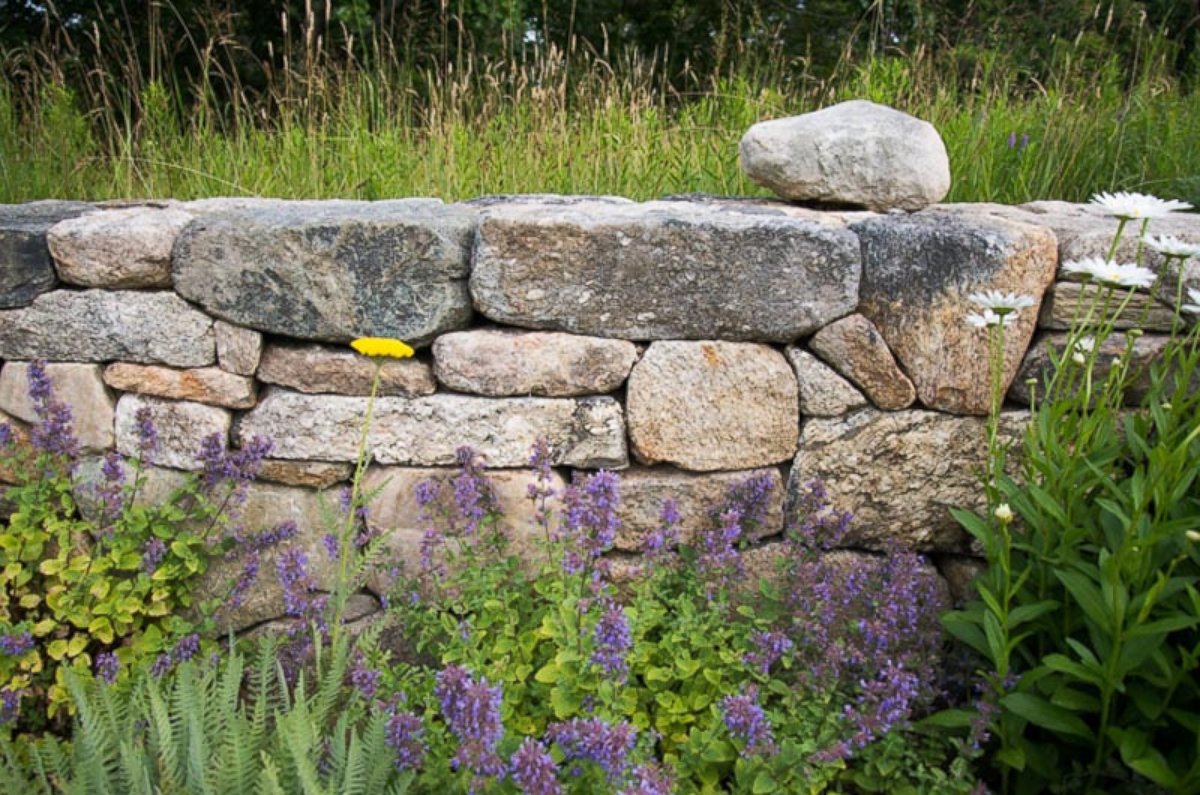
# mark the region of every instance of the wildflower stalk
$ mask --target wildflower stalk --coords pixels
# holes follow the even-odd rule
[[[362,479],[370,456],[367,443],[383,367],[383,359],[373,358],[374,370],[364,419],[361,430],[346,520],[338,540],[338,573],[334,588],[332,631],[336,639],[340,635],[345,606],[348,599],[351,574],[351,558],[355,551],[355,527],[360,499]]]

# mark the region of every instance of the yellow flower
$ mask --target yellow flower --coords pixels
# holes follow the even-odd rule
[[[369,357],[408,358],[414,356],[414,350],[407,344],[397,339],[377,337],[365,337],[353,340],[350,344],[353,349],[359,353]]]

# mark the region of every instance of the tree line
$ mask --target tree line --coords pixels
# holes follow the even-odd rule
[[[0,45],[7,54],[29,46],[60,47],[67,41],[81,57],[141,59],[161,69],[186,69],[206,41],[234,42],[244,54],[245,81],[253,83],[255,70],[282,57],[287,42],[299,49],[319,40],[326,51],[361,60],[385,53],[390,60],[421,68],[461,63],[462,59],[518,59],[550,44],[566,52],[585,50],[605,56],[631,51],[660,59],[670,75],[709,74],[731,65],[768,57],[813,74],[827,72],[848,56],[913,53],[916,49],[996,53],[1036,79],[1044,78],[1065,45],[1086,56],[1135,64],[1144,42],[1151,39],[1166,47],[1171,70],[1181,78],[1196,74],[1200,0],[382,0],[292,0],[0,0]]]

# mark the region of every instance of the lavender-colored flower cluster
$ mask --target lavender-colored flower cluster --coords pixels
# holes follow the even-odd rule
[[[797,667],[805,686],[819,692],[835,692],[851,701],[844,714],[845,738],[814,757],[818,762],[842,758],[908,719],[912,712],[933,697],[936,676],[932,661],[936,660],[942,637],[937,617],[947,606],[936,576],[918,554],[895,550],[884,556],[827,554],[829,549],[843,539],[849,527],[850,515],[831,509],[823,485],[810,482],[802,492],[802,520],[788,530],[792,550],[787,589],[790,623],[782,629],[796,645]]]
[[[574,718],[568,721],[549,724],[545,736],[548,741],[559,745],[567,761],[589,761],[596,764],[603,770],[610,781],[617,782],[624,777],[628,763],[628,757],[636,742],[636,730],[625,721],[614,725],[597,718]]]
[[[521,792],[527,795],[562,795],[564,790],[557,777],[557,765],[541,743],[528,736],[510,759],[510,776]]]
[[[892,729],[906,722],[914,707],[925,695],[921,687],[921,682],[916,673],[901,664],[888,659],[874,679],[860,681],[860,694],[854,703],[844,706],[848,725],[854,730],[848,741],[852,749],[861,748]]]
[[[31,650],[34,646],[34,641],[30,631],[22,631],[24,632],[0,635],[0,653],[10,656],[20,656]]]
[[[327,595],[318,595],[308,570],[308,557],[302,550],[294,547],[284,551],[276,562],[276,571],[278,580],[283,590],[285,616],[301,619],[306,623],[314,621],[323,632],[327,630],[325,611],[328,601]]]
[[[135,428],[138,441],[138,456],[143,466],[152,463],[154,454],[158,447],[159,442],[157,430],[153,420],[152,408],[146,404],[138,408],[135,414]]]
[[[52,384],[46,370],[46,361],[36,360],[30,363],[28,370],[28,393],[38,420],[30,429],[30,441],[34,448],[41,452],[73,462],[78,454],[79,446],[73,432],[71,409],[55,398]]]
[[[745,754],[768,756],[776,753],[777,749],[770,723],[757,699],[757,688],[751,685],[744,694],[728,696],[722,700],[721,707],[727,729],[731,735],[744,743]]]
[[[200,651],[200,639],[198,634],[192,633],[180,639],[172,650],[161,654],[156,658],[150,669],[151,674],[156,677],[162,677],[177,665],[193,658]]]
[[[271,452],[272,442],[268,439],[256,435],[242,448],[235,450],[226,449],[224,437],[216,433],[203,438],[198,456],[202,466],[200,481],[201,492],[211,497],[216,496],[219,490],[227,486],[229,491],[222,495],[222,503],[226,516],[231,520],[236,518],[246,498],[249,484],[257,475],[263,459]],[[237,529],[233,535],[240,541]]]
[[[470,536],[476,533],[486,516],[496,510],[496,498],[490,482],[483,473],[483,465],[480,456],[470,447],[464,446],[456,449],[456,458],[459,465],[459,470],[452,480],[451,484],[454,500],[462,526],[456,529],[464,535]]]
[[[411,712],[399,711],[393,706],[387,722],[385,738],[386,743],[395,753],[395,764],[401,771],[414,771],[419,769],[427,750],[424,741],[424,726],[420,717]]]
[[[700,553],[697,559],[697,570],[701,580],[708,585],[710,599],[715,590],[727,588],[744,575],[744,566],[738,546],[742,536],[741,512],[736,508],[728,507],[720,515],[716,526],[703,532],[699,538]]]
[[[6,689],[0,690],[0,726],[15,723],[19,716],[21,701],[24,695],[24,691],[20,690]]]
[[[643,544],[643,554],[648,564],[652,566],[665,562],[673,552],[679,540],[678,528],[682,518],[679,512],[675,500],[669,498],[662,501],[660,512],[660,525],[648,534]]]
[[[827,490],[821,481],[813,480],[804,484],[798,495],[798,502],[794,516],[798,517],[798,522],[789,522],[787,534],[794,547],[806,558],[812,557],[816,552],[834,549],[842,543],[849,531],[853,517],[851,513],[831,508]]]
[[[535,523],[548,536],[551,528],[552,516],[548,506],[549,501],[557,492],[552,486],[552,468],[553,451],[548,439],[540,436],[534,443],[529,465],[537,473],[534,481],[527,486],[528,497],[535,505]]]
[[[120,663],[116,654],[112,652],[101,652],[96,655],[94,663],[94,672],[96,677],[101,681],[110,685],[115,683],[120,670]]]
[[[14,443],[14,434],[11,426],[8,422],[0,423],[0,450],[4,450]]]
[[[619,502],[619,477],[609,470],[600,470],[581,479],[577,473],[573,483],[565,489],[562,499],[564,508],[561,522],[554,539],[563,545],[562,569],[570,576],[586,570],[603,571],[600,556],[612,546],[621,524],[618,514]]]
[[[780,631],[760,631],[752,632],[750,639],[754,647],[753,651],[747,652],[744,658],[745,662],[764,676],[769,674],[771,668],[786,654],[792,651],[795,645],[791,639],[784,633]]]
[[[167,551],[167,546],[163,540],[157,537],[152,537],[144,543],[142,550],[142,556],[141,565],[142,569],[147,576],[152,576],[157,570],[165,558]]]
[[[94,493],[100,512],[100,517],[98,523],[101,528],[108,528],[111,521],[122,513],[125,478],[125,473],[122,456],[115,451],[109,451],[105,456],[101,469],[103,480],[94,487]]]
[[[656,764],[649,764],[636,766],[631,773],[628,785],[619,791],[617,795],[670,795],[673,791],[673,777],[668,769]]]
[[[363,655],[359,652],[349,673],[351,684],[367,699],[373,699],[383,678],[381,672],[368,666]]]
[[[450,763],[453,770],[465,768],[477,779],[503,776],[505,772],[504,761],[497,755],[496,748],[504,733],[501,717],[502,692],[500,686],[491,686],[484,677],[474,678],[463,666],[449,665],[436,676],[435,694],[439,701],[442,714],[450,730],[459,741],[458,748]]]
[[[593,632],[594,647],[591,662],[602,669],[611,679],[618,683],[624,683],[628,673],[628,664],[626,656],[632,645],[632,639],[629,624],[624,610],[618,602],[610,598],[606,598],[603,603],[603,609]]]

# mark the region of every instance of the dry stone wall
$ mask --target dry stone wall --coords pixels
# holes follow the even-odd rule
[[[136,412],[147,405],[158,424],[160,446],[147,499],[195,468],[200,440],[213,433],[234,448],[261,434],[275,442],[244,516],[262,525],[298,519],[303,544],[320,549],[319,490],[343,487],[350,476],[374,367],[345,345],[358,336],[398,336],[418,348],[415,359],[386,363],[369,444],[373,458],[367,482],[383,487],[373,515],[398,563],[415,557],[423,529],[411,491],[418,481],[447,475],[460,445],[471,444],[500,475],[502,498],[518,541],[531,532],[533,508],[523,495],[531,444],[546,436],[563,482],[577,471],[617,468],[626,484],[619,554],[635,554],[667,497],[684,507],[686,536],[702,530],[704,507],[745,476],[767,474],[777,485],[774,503],[755,541],[769,555],[807,480],[825,480],[837,505],[857,515],[848,543],[861,551],[904,543],[933,554],[950,574],[963,571],[970,545],[947,508],[978,503],[988,378],[985,336],[964,322],[971,292],[994,289],[1024,293],[1036,301],[1006,333],[1009,395],[1002,429],[1015,438],[1027,418],[1028,379],[1046,371],[1045,344],[1056,344],[1085,291],[1058,272],[1061,261],[1105,254],[1117,223],[1087,206],[1045,201],[1022,206],[935,205],[916,212],[816,211],[784,202],[695,197],[639,203],[617,198],[524,196],[445,204],[436,200],[295,202],[237,199],[131,204],[38,203],[0,208],[0,418],[21,432],[35,418],[25,390],[29,360],[43,359],[88,455],[136,450]],[[1129,311],[1148,318],[1138,357],[1153,360],[1171,323],[1169,279],[1159,295],[1140,295]],[[1200,244],[1200,216],[1176,214],[1154,230]],[[238,620],[244,626],[271,617],[272,598],[265,591]],[[1200,288],[1196,261],[1182,278]]]

